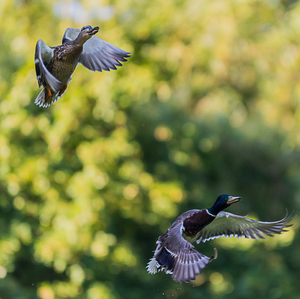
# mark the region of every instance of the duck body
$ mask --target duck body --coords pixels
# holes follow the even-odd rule
[[[84,47],[79,44],[75,44],[70,42],[66,42],[65,44],[53,48],[53,57],[50,62],[47,68],[52,75],[64,85],[68,82],[76,67],[79,61],[80,55]]]
[[[50,61],[49,64],[45,64],[45,66],[49,72],[55,78],[59,81],[61,86],[58,92],[49,86],[45,78],[41,78],[41,83],[44,87],[40,94],[36,100],[36,104],[43,107],[46,107],[55,102],[58,98],[62,96],[67,87],[73,73],[79,61],[80,55],[84,47],[74,44],[67,42],[65,44],[55,47],[51,47],[53,50],[53,56]]]
[[[212,222],[215,218],[215,216],[209,213],[207,209],[200,210],[194,209],[195,210],[190,210],[186,212],[181,215],[182,219],[179,219],[180,223],[182,220],[183,224],[184,230],[182,233],[183,238],[191,243],[194,243],[198,237],[199,234],[204,227]]]
[[[62,96],[66,89],[73,73],[76,67],[79,63],[90,70],[103,72],[102,70],[108,71],[111,69],[117,69],[116,66],[122,66],[121,61],[127,61],[125,58],[129,57],[129,52],[124,51],[105,41],[95,36],[99,29],[99,27],[84,26],[81,30],[76,28],[68,28],[65,33],[63,38],[62,45],[51,47],[47,46],[41,39],[37,42],[35,54],[35,65],[38,84],[44,87],[34,102],[41,107],[47,107],[54,103],[58,98]]]
[[[286,215],[283,219],[273,222],[266,222],[253,220],[245,217],[222,211],[223,209],[236,202],[240,201],[241,197],[233,197],[227,194],[222,194],[217,199],[214,205],[209,209],[198,210],[196,209],[190,210],[180,215],[169,228],[166,233],[160,236],[156,242],[157,246],[153,257],[148,263],[146,268],[151,275],[163,270],[168,274],[172,274],[173,281],[184,282],[188,282],[195,279],[196,275],[200,274],[202,270],[208,263],[217,258],[217,251],[215,248],[213,254],[210,258],[196,251],[192,243],[198,243],[221,237],[242,237],[256,239],[265,239],[264,234],[270,237],[285,231],[285,228],[291,226],[287,224],[291,219]]]

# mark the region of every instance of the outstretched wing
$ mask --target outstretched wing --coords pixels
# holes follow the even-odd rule
[[[93,71],[98,71],[102,72],[102,70],[109,71],[112,69],[117,70],[116,66],[122,66],[121,61],[128,61],[124,58],[130,57],[129,52],[124,51],[113,45],[93,35],[83,46],[83,51],[80,56],[79,62],[85,67]]]
[[[265,235],[273,237],[275,233],[276,234],[280,234],[285,231],[285,228],[292,226],[292,224],[286,224],[292,220],[291,217],[292,215],[288,216],[288,212],[284,218],[278,221],[270,222],[266,222],[253,220],[246,217],[237,215],[230,213],[221,211],[216,217],[215,220],[205,227],[204,227],[199,236],[197,240],[197,243],[203,242],[224,236],[227,237],[242,237],[255,239],[259,238],[261,239],[265,239]]]
[[[43,82],[46,82],[54,92],[58,92],[60,90],[61,86],[61,82],[54,77],[48,70],[46,66],[50,61],[53,56],[53,49],[45,44],[41,39],[38,41],[36,45],[35,56],[35,64],[36,74],[39,86],[43,85]]]
[[[102,72],[102,70],[109,71],[112,69],[117,70],[116,66],[122,66],[121,61],[126,61],[130,53],[122,50],[119,48],[93,35],[90,39],[85,42],[83,46],[83,50],[80,56],[79,62],[85,67],[92,71],[97,71]],[[80,33],[80,29],[74,28],[68,28],[65,33],[63,39],[63,44],[67,41],[71,41],[77,38],[78,34]]]

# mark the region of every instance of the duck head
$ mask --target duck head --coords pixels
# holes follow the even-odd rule
[[[216,215],[221,211],[223,210],[232,204],[240,201],[241,199],[241,197],[234,197],[228,194],[223,194],[219,196],[213,206],[209,209],[208,210],[210,214]]]
[[[98,26],[92,27],[89,25],[82,27],[81,31],[78,36],[77,39],[79,42],[83,44],[94,35],[99,32],[99,28]]]

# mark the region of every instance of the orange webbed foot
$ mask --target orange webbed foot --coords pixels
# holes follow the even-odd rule
[[[64,93],[67,88],[68,83],[64,85],[61,89],[58,95],[59,96],[60,96]]]
[[[45,103],[49,103],[48,102],[51,98],[52,97],[52,93],[49,87],[50,86],[45,86],[46,89],[45,90],[46,94],[45,99]]]

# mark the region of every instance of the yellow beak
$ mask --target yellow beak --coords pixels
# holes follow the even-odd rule
[[[232,204],[240,201],[241,199],[241,197],[237,197],[229,196],[227,202],[227,204]]]

